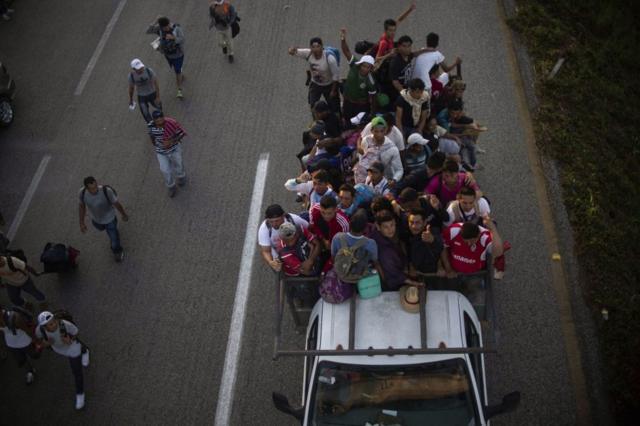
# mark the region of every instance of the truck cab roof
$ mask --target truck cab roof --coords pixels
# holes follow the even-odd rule
[[[404,349],[411,347],[417,349],[421,347],[420,314],[407,312],[401,307],[398,292],[384,292],[378,297],[367,299],[356,298],[354,335],[354,349]],[[448,348],[464,347],[462,320],[464,311],[480,329],[480,324],[472,306],[462,294],[452,291],[429,291],[426,303],[427,348],[438,348],[443,344]],[[350,308],[349,303],[332,304],[322,301],[315,307],[310,323],[317,318],[319,322],[317,350],[334,350],[339,346],[347,350],[349,342],[349,322]],[[425,362],[425,355],[395,355],[391,357],[384,355],[376,356],[323,356],[322,359],[345,363],[372,364],[379,364],[382,358],[386,358],[384,364]],[[449,359],[456,356],[448,355],[428,355],[428,361],[436,361],[440,358]]]

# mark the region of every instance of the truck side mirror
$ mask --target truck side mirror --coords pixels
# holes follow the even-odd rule
[[[275,408],[283,413],[291,415],[302,423],[304,419],[304,407],[300,407],[296,408],[292,407],[289,402],[287,397],[277,392],[273,392],[272,397]]]
[[[485,407],[485,420],[488,420],[493,417],[497,415],[502,414],[513,411],[517,408],[520,402],[520,392],[513,392],[508,394],[503,397],[502,403],[495,405]]]

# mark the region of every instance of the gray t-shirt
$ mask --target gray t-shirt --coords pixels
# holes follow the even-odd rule
[[[113,204],[118,201],[117,197],[114,191],[109,187],[106,188],[106,192],[109,199],[108,201],[102,186],[98,186],[98,190],[96,194],[92,194],[87,190],[84,187],[79,190],[79,197],[80,203],[83,203],[86,207],[92,220],[97,223],[105,225],[112,222],[116,217],[116,213]]]
[[[134,71],[131,71],[128,79],[130,84],[134,85],[136,88],[138,96],[148,96],[152,94],[156,91],[155,87],[153,83],[155,79],[155,73],[151,68],[145,67],[145,69],[139,74]]]

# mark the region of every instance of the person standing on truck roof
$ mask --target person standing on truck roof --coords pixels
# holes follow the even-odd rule
[[[106,231],[111,243],[111,249],[115,258],[116,262],[121,262],[124,258],[124,250],[121,245],[117,223],[116,208],[120,213],[123,221],[127,222],[129,218],[122,205],[119,201],[115,190],[109,186],[105,185],[99,185],[94,177],[90,176],[84,179],[83,187],[79,191],[79,215],[80,229],[82,233],[86,233],[87,229],[85,222],[85,217],[88,210],[93,226],[99,231]]]
[[[376,60],[387,55],[393,51],[395,44],[395,40],[394,42],[397,27],[410,13],[416,9],[416,2],[412,1],[408,8],[402,13],[395,20],[390,18],[384,21],[384,32],[381,36],[378,42],[378,47],[376,55]]]
[[[309,70],[311,78],[308,91],[308,102],[311,108],[323,97],[330,107],[333,112],[338,112],[339,106],[338,85],[340,77],[339,67],[337,59],[334,53],[324,48],[322,39],[319,37],[313,37],[309,43],[309,48],[290,47],[287,52],[291,55],[305,59],[309,64]]]
[[[416,59],[413,71],[413,78],[420,78],[425,84],[426,89],[431,95],[431,86],[430,71],[434,65],[439,65],[439,66],[443,72],[439,74],[437,78],[445,85],[449,82],[449,72],[462,62],[458,56],[451,65],[446,64],[444,55],[438,50],[439,38],[438,34],[433,33],[429,33],[426,38],[426,47],[433,50],[421,55]]]
[[[375,61],[373,57],[369,55],[365,55],[358,60],[352,54],[350,49],[346,40],[346,29],[343,28],[340,35],[342,52],[349,61],[349,72],[344,84],[343,103],[343,119],[349,120],[361,112],[367,112],[374,113],[376,106],[375,96],[377,92],[377,84],[373,77],[372,72]]]

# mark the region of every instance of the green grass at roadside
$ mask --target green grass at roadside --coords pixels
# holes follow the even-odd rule
[[[567,0],[519,0],[516,16],[508,22],[521,36],[533,60],[536,78],[536,93],[540,102],[534,121],[537,143],[543,153],[558,161],[564,198],[574,232],[577,254],[585,273],[584,289],[598,326],[605,379],[611,398],[613,412],[619,425],[635,423],[640,407],[640,171],[640,133],[640,56],[638,52],[640,12],[635,2],[591,0],[578,2]],[[546,79],[559,57],[567,59],[553,80]],[[604,320],[601,314],[603,307],[609,311],[608,320]]]

